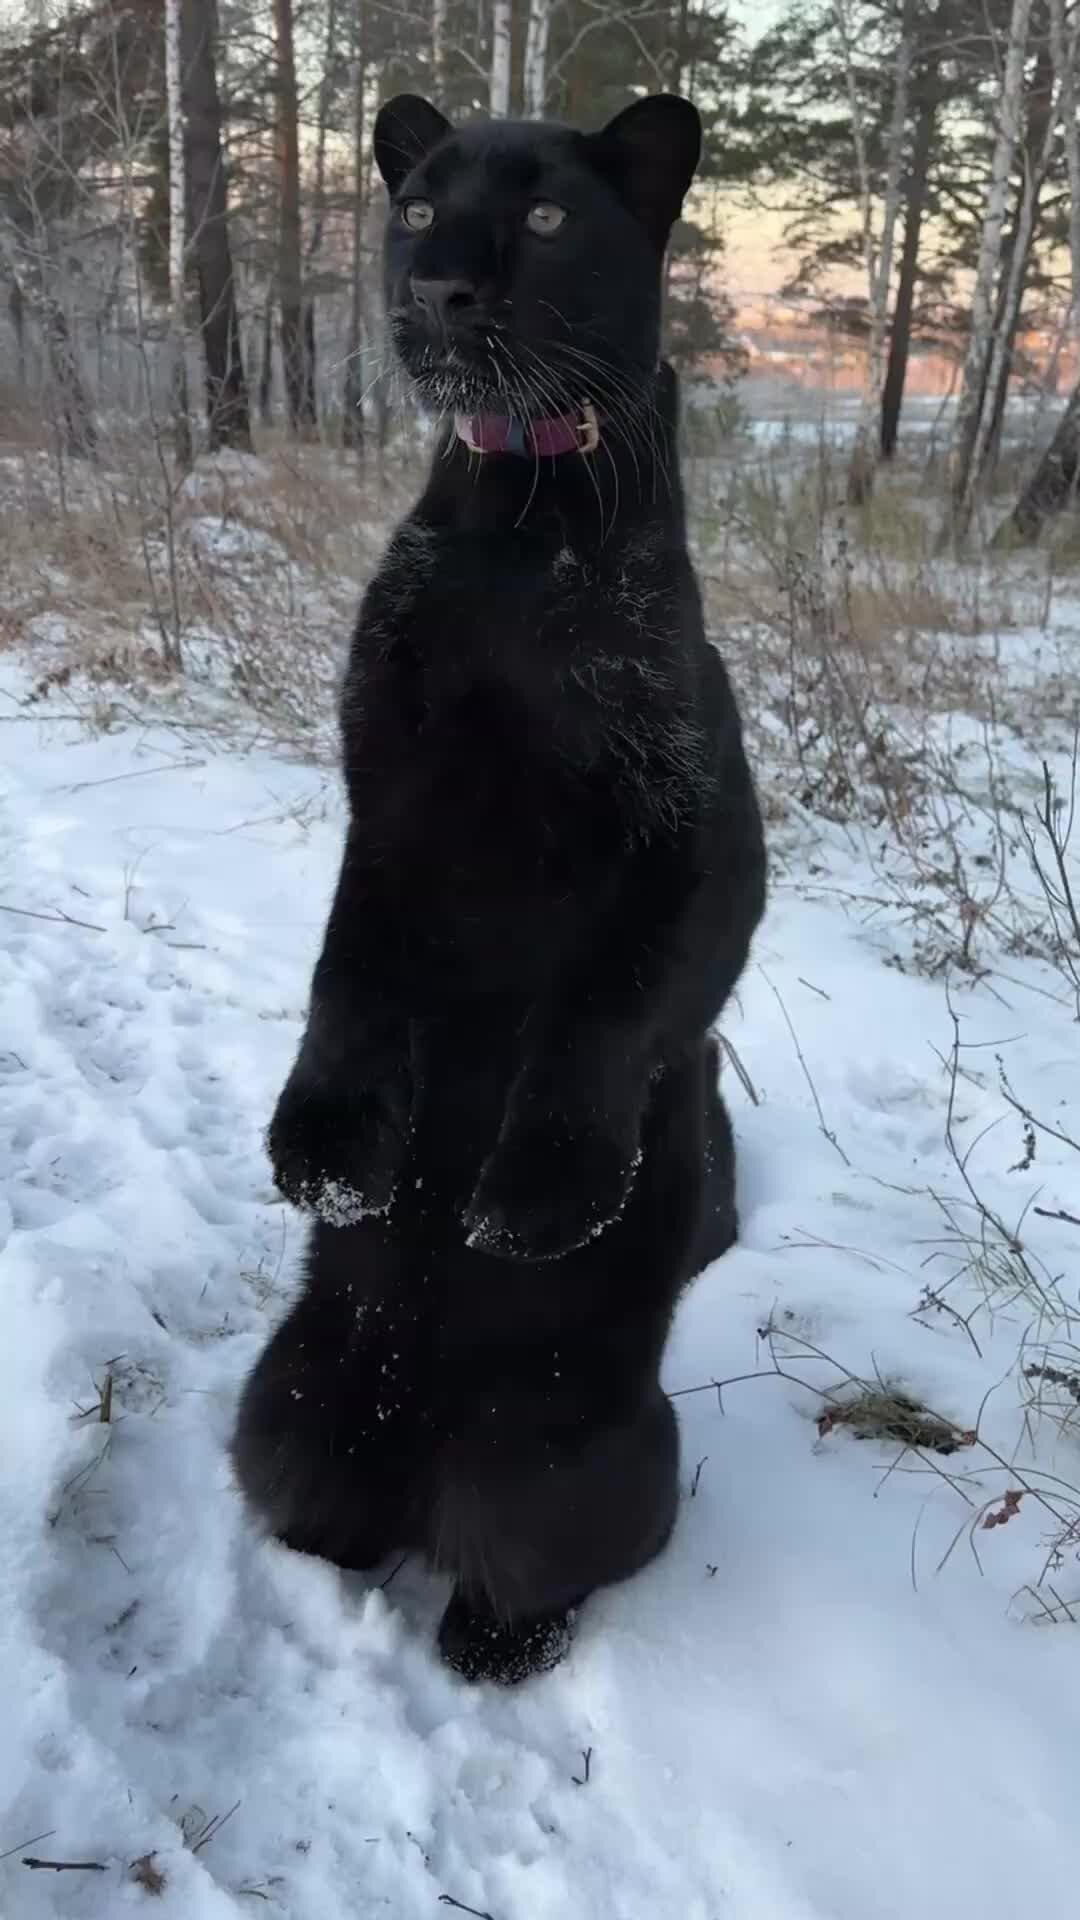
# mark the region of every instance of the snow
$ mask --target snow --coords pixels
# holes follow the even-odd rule
[[[666,1364],[682,1427],[686,1497],[670,1551],[636,1581],[591,1600],[566,1665],[512,1694],[469,1689],[436,1663],[431,1647],[445,1589],[411,1565],[366,1584],[255,1538],[231,1486],[224,1452],[239,1384],[286,1300],[301,1243],[299,1222],[274,1194],[260,1136],[293,1053],[342,835],[337,784],[319,769],[136,720],[93,734],[57,700],[20,707],[27,684],[9,658],[0,669],[0,1266],[0,1530],[0,1914],[103,1920],[141,1909],[198,1920],[266,1911],[299,1920],[434,1916],[443,1895],[495,1920],[1001,1920],[1058,1910],[1080,1867],[1075,1801],[1080,1689],[1072,1629],[1047,1625],[1046,1552],[1080,1476],[1073,1439],[1044,1419],[1025,1434],[1018,1354],[1046,1331],[1031,1293],[988,1292],[944,1216],[978,1225],[946,1146],[954,1006],[963,1042],[953,1124],[980,1194],[1023,1239],[1060,1311],[1075,1310],[1080,1228],[1050,1214],[1080,1215],[1080,1158],[1046,1134],[1026,1169],[1021,1119],[1002,1100],[994,1057],[1042,1119],[1079,1138],[1076,1026],[1059,973],[1032,953],[1012,954],[990,978],[924,978],[912,969],[919,936],[895,902],[868,916],[840,899],[881,889],[867,836],[818,824],[812,846],[781,836],[771,909],[726,1028],[759,1103],[724,1069],[739,1141],[742,1243],[686,1295]],[[848,1371],[896,1386],[980,1440],[945,1457],[817,1427]],[[1018,1479],[1032,1488],[1007,1526],[978,1525]],[[29,1871],[24,1855],[103,1864],[105,1873]],[[1080,1590],[1072,1546],[1049,1578],[1066,1603]],[[148,1855],[165,1882],[158,1895],[131,1873]],[[1035,792],[1035,761],[1012,742],[1017,775]]]

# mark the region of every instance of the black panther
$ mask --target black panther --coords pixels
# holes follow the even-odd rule
[[[658,1376],[674,1304],[687,1281],[735,1238],[734,1155],[711,1031],[743,968],[764,901],[763,831],[733,695],[704,623],[687,544],[678,462],[676,377],[658,358],[664,250],[698,160],[701,127],[691,104],[673,96],[639,99],[597,134],[547,124],[479,123],[456,129],[427,101],[401,95],[378,113],[374,153],[390,194],[384,270],[392,347],[440,426],[428,481],[364,596],[340,712],[349,826],[303,1040],[270,1126],[269,1149],[280,1190],[313,1217],[301,1292],[245,1388],[232,1452],[239,1483],[256,1514],[287,1545],[356,1569],[414,1550],[455,1581],[439,1635],[443,1656],[466,1677],[516,1680],[551,1666],[567,1648],[576,1608],[595,1587],[631,1576],[665,1546],[677,1510],[678,1427]]]

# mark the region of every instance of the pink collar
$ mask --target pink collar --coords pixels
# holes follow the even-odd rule
[[[456,414],[454,420],[456,435],[470,451],[483,455],[494,453],[511,453],[528,458],[553,457],[572,452],[591,454],[599,444],[600,434],[596,410],[590,402],[584,402],[578,416],[565,415],[521,420],[514,417],[490,414],[476,415]]]

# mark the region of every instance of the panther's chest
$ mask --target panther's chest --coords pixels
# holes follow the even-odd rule
[[[671,824],[692,799],[701,742],[687,668],[689,639],[682,631],[678,579],[649,540],[582,552],[565,536],[433,534],[409,522],[396,537],[364,604],[353,653],[345,700],[347,763],[355,804],[371,822],[373,841],[485,884],[500,879],[512,892],[514,875],[557,893],[665,822]]]
[[[554,689],[527,688],[495,671],[456,675],[426,673],[415,661],[391,658],[374,669],[360,690],[350,687],[347,764],[354,822],[362,822],[373,850],[427,869],[434,883],[445,879],[465,890],[501,888],[508,895],[537,884],[557,892],[573,884],[574,874],[616,854],[625,837],[619,794],[602,765],[602,726],[584,710],[571,717]]]

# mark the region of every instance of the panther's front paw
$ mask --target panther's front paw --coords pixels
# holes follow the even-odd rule
[[[348,1095],[311,1082],[295,1069],[281,1096],[268,1132],[268,1147],[277,1186],[289,1201],[334,1226],[351,1226],[368,1215],[385,1213],[391,1202],[408,1144],[411,1091],[405,1074]]]
[[[573,1608],[510,1623],[495,1616],[484,1602],[473,1602],[458,1589],[452,1596],[439,1627],[438,1644],[443,1660],[470,1683],[489,1682],[510,1686],[551,1671],[569,1653],[576,1621]]]
[[[641,1153],[632,1137],[622,1139],[594,1128],[546,1127],[535,1123],[508,1131],[484,1167],[465,1218],[469,1247],[495,1256],[522,1261],[552,1260],[578,1249],[601,1233],[624,1210]]]

